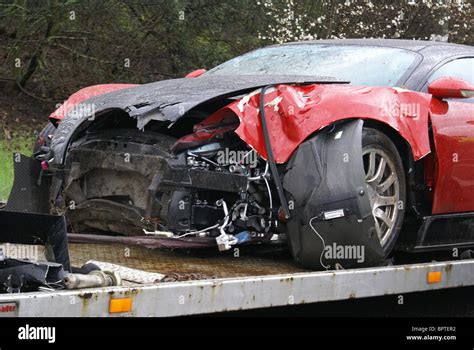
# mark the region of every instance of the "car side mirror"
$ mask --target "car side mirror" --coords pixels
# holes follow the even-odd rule
[[[189,73],[184,77],[187,78],[195,78],[200,76],[206,72],[206,69],[198,69]]]
[[[435,80],[429,84],[428,89],[428,93],[432,94],[433,96],[441,99],[446,98],[470,98],[474,97],[474,86],[468,82],[464,80],[458,78],[448,77],[442,77]]]

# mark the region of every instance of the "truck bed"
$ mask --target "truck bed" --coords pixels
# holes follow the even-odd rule
[[[294,273],[307,271],[296,264],[287,250],[281,247],[269,248],[264,248],[260,246],[252,247],[243,247],[239,249],[239,256],[235,257],[233,251],[225,252],[217,252],[217,249],[207,249],[203,251],[194,250],[185,250],[150,249],[122,244],[73,243],[69,245],[71,265],[78,268],[90,260],[102,261],[149,272],[161,273],[166,275],[165,282],[189,280],[259,276]]]
[[[138,284],[133,278],[125,280],[122,286],[89,288],[70,290],[59,289],[53,290],[44,289],[34,292],[1,294],[0,303],[5,311],[0,316],[41,317],[52,317],[65,316],[69,317],[152,316],[178,316],[204,314],[219,312],[362,298],[470,286],[474,285],[474,259],[466,260],[435,261],[428,259],[421,261],[407,261],[399,257],[396,265],[344,270],[312,271],[305,270],[295,263],[285,246],[240,246],[236,257],[234,251],[220,252],[216,249],[200,250],[181,250],[153,249],[119,243],[69,243],[69,249],[72,266],[80,267],[89,260],[111,263],[139,270],[164,274],[165,278],[159,282]]]

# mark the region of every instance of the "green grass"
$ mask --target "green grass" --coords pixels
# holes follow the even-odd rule
[[[31,157],[33,146],[36,138],[30,134],[27,136],[20,136],[16,137],[12,140],[6,140],[0,139],[0,201],[7,201],[13,182],[14,173],[13,168],[13,154],[18,152]]]

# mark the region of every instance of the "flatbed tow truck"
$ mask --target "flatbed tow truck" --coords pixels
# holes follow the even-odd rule
[[[39,317],[105,317],[116,316],[163,317],[205,314],[221,312],[372,297],[468,286],[474,285],[474,259],[435,262],[413,263],[380,267],[313,272],[303,270],[294,263],[289,255],[283,252],[277,253],[273,251],[255,254],[250,251],[239,256],[235,252],[231,254],[205,257],[162,250],[151,250],[141,247],[131,247],[120,244],[74,244],[69,245],[71,263],[79,265],[91,259],[113,263],[143,271],[165,273],[169,278],[157,283],[139,284],[125,281],[121,287],[109,287],[46,291],[0,295],[0,316]]]

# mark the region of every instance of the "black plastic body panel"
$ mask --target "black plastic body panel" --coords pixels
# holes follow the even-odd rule
[[[305,266],[312,268],[334,268],[337,263],[346,268],[380,264],[383,260],[384,254],[375,230],[375,225],[366,188],[362,154],[362,134],[363,120],[351,120],[323,129],[299,147],[288,164],[284,179],[284,189],[287,191],[292,217],[288,224],[288,233],[290,245],[294,258]],[[352,256],[336,254],[342,249],[345,253],[357,251],[362,254]],[[333,218],[327,218],[335,213],[340,213]]]
[[[474,246],[474,213],[463,213],[428,216],[423,218],[423,222],[418,232],[417,239],[415,246],[412,250],[416,251],[425,251],[443,249],[450,249],[456,247],[469,247]]]
[[[13,154],[14,171],[15,175],[14,182],[5,210],[32,213],[40,213],[49,214],[49,193],[51,177],[43,175],[41,171],[41,166],[39,162],[32,158],[19,154]]]
[[[0,210],[0,243],[45,245],[48,249],[46,250],[52,255],[47,257],[49,261],[55,262],[63,265],[65,271],[69,271],[70,267],[68,246],[67,237],[66,222],[64,216],[58,216],[17,212],[13,212],[5,210]]]

